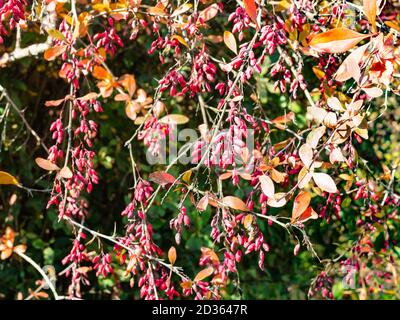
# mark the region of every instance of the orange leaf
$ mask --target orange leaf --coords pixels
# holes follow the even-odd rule
[[[292,213],[291,223],[292,223],[297,220],[297,219],[308,207],[310,203],[311,199],[311,198],[310,194],[306,191],[301,191],[296,197],[294,201],[294,203]]]
[[[57,165],[50,161],[46,159],[38,157],[38,158],[35,159],[36,164],[41,168],[48,171],[56,171],[61,169],[57,166]]]
[[[232,177],[232,172],[224,172],[226,173],[222,173],[219,177],[220,180],[224,180],[228,179]]]
[[[13,251],[19,253],[23,253],[25,252],[27,248],[26,245],[22,244],[18,245],[13,248]]]
[[[376,32],[376,25],[377,7],[376,0],[363,0],[363,6],[364,12],[369,22],[371,23],[373,32]]]
[[[223,198],[222,197],[221,202],[222,204],[236,210],[243,211],[249,211],[249,210],[244,202],[240,199],[236,197],[232,196],[227,196]]]
[[[237,54],[237,45],[236,40],[233,34],[232,33],[228,31],[224,31],[224,42],[227,47],[236,54]]]
[[[309,43],[310,47],[319,52],[332,53],[340,53],[345,52],[349,50],[354,47],[357,43],[366,38],[370,37],[370,35],[365,35],[349,29],[340,27],[315,35]]]
[[[122,93],[118,93],[120,94],[115,95],[114,100],[117,101],[128,101],[130,98],[128,94]]]
[[[130,97],[132,97],[135,92],[137,87],[135,78],[133,75],[129,74],[124,74],[126,75],[121,76],[118,82],[128,91]]]
[[[65,97],[64,99],[52,100],[46,101],[45,104],[46,107],[56,107],[63,103],[65,101]]]
[[[175,247],[172,246],[169,250],[168,253],[168,257],[169,261],[173,266],[176,260],[177,256],[177,255]]]
[[[104,68],[100,66],[95,66],[93,70],[92,75],[93,77],[99,80],[106,80],[106,79],[110,80],[112,79],[112,75]]]
[[[196,276],[194,279],[195,282],[201,281],[202,280],[213,274],[214,270],[214,268],[210,266],[205,269],[201,270]]]
[[[53,47],[49,48],[44,52],[44,56],[45,60],[50,61],[54,60],[57,57],[65,52],[66,48],[66,46],[56,46],[58,47]]]
[[[86,101],[96,99],[98,96],[98,94],[94,92],[91,92],[87,94],[86,95],[79,98],[78,99],[82,101]]]
[[[218,263],[220,262],[217,254],[211,249],[206,247],[203,247],[201,248],[202,256],[208,257],[213,263]]]
[[[0,260],[1,258],[1,260],[5,260],[11,256],[13,251],[11,248],[7,248],[1,252]]]
[[[292,112],[290,112],[282,116],[280,116],[272,120],[273,123],[278,124],[285,124],[293,120],[295,116],[296,115]]]
[[[257,16],[257,8],[254,0],[244,0],[244,7],[246,12],[249,16],[252,21],[256,24],[256,25],[258,29]]]
[[[191,281],[184,281],[180,284],[183,289],[191,289],[192,285],[193,285]]]

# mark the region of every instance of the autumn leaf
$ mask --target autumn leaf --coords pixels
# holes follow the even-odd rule
[[[377,6],[377,0],[363,0],[363,5],[364,13],[371,24],[373,32],[375,32],[377,31],[376,26]]]
[[[188,44],[182,36],[177,35],[173,35],[171,38],[171,39],[175,39],[180,43],[186,47],[189,48],[189,45]]]
[[[181,183],[178,181],[176,181],[175,177],[170,174],[163,171],[156,171],[158,172],[154,172],[149,175],[149,180],[154,182],[162,186],[169,185],[167,184]]]
[[[188,11],[192,8],[192,4],[188,3],[186,3],[182,5],[175,10],[174,11],[171,15],[171,18],[178,16]]]
[[[57,165],[50,161],[46,159],[38,157],[38,158],[35,159],[36,164],[41,168],[48,171],[57,171],[61,169],[57,166]]]
[[[294,201],[294,206],[293,204],[291,223],[292,223],[297,220],[297,219],[308,207],[310,203],[311,199],[311,195],[306,191],[301,191],[296,197]]]
[[[222,198],[220,202],[225,206],[229,207],[236,210],[243,211],[249,211],[249,210],[244,202],[240,199],[236,197],[232,196],[227,196],[223,198]]]
[[[314,211],[312,207],[308,207],[295,221],[291,221],[291,223],[298,222],[304,223],[310,219],[316,219],[318,218],[318,214]]]
[[[200,19],[204,22],[208,21],[214,18],[218,13],[220,9],[219,8],[218,3],[217,5],[216,3],[211,5],[202,11],[201,11],[199,15],[199,19]]]
[[[64,102],[65,102],[66,99],[64,97],[63,99],[53,100],[46,101],[45,104],[46,107],[56,107],[60,105]]]
[[[255,0],[244,0],[244,7],[246,12],[252,21],[256,24],[256,25],[258,29],[257,16],[257,8],[255,2]]]
[[[224,31],[224,42],[227,47],[236,54],[237,54],[237,45],[236,40],[234,36],[231,32],[227,31]]]
[[[177,114],[171,114],[166,116],[165,116],[159,120],[160,123],[169,124],[169,123],[182,124],[189,122],[189,118],[183,115]]]
[[[273,182],[270,177],[265,175],[262,175],[258,177],[261,185],[261,188],[264,194],[269,197],[273,197],[275,193],[275,188]]]
[[[57,47],[52,47],[47,49],[44,53],[44,59],[48,61],[50,61],[54,60],[60,55],[64,53],[66,49],[66,46],[55,46]]]
[[[310,146],[314,149],[316,148],[320,140],[325,133],[326,129],[326,127],[324,126],[320,126],[320,127],[313,129],[308,135],[306,139],[306,144]]]
[[[282,207],[287,203],[286,197],[286,193],[280,192],[282,193],[277,193],[272,197],[271,197],[267,200],[267,204],[268,206],[277,208]]]
[[[196,282],[201,281],[206,278],[213,274],[214,270],[214,268],[210,266],[205,269],[202,270],[195,276],[194,281]]]
[[[1,184],[6,185],[19,185],[19,183],[17,179],[15,177],[8,173],[3,171],[0,171],[0,186]]]
[[[347,51],[354,47],[358,43],[362,40],[371,36],[372,35],[365,35],[349,29],[340,27],[316,35],[312,39],[309,44],[311,48],[319,52],[332,53],[342,53]]]
[[[172,266],[173,264],[174,266],[177,257],[177,253],[175,247],[172,246],[169,250],[168,253],[168,259]]]
[[[338,69],[335,76],[335,80],[342,82],[352,78],[358,83],[360,79],[361,74],[361,70],[359,64],[361,61],[369,44],[369,43],[365,44],[355,49],[343,62]]]
[[[299,152],[299,156],[303,163],[304,163],[305,167],[310,168],[311,165],[313,161],[313,151],[310,145],[306,144],[304,144],[300,147]]]
[[[69,179],[73,177],[73,174],[71,170],[67,167],[64,167],[60,170],[59,175],[59,176],[65,179]]]
[[[334,181],[328,174],[324,173],[315,173],[315,171],[312,175],[312,177],[317,186],[322,190],[331,193],[335,193],[337,192],[337,188],[335,183]]]
[[[52,38],[58,40],[62,41],[66,41],[66,39],[64,35],[58,30],[54,29],[48,29],[47,32]]]

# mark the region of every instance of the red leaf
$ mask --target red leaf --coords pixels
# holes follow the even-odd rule
[[[256,25],[258,29],[257,16],[257,8],[254,0],[244,0],[244,7],[246,12],[249,16],[252,21],[256,24]]]
[[[156,171],[158,172],[151,173],[149,177],[149,180],[162,186],[164,186],[170,184],[179,183],[179,181],[174,182],[176,181],[175,177],[170,174],[163,171]]]

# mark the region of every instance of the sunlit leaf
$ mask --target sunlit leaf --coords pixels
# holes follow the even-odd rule
[[[267,203],[268,206],[277,208],[282,207],[287,203],[286,197],[286,193],[280,192],[282,193],[277,193],[272,197],[268,198]]]
[[[370,37],[370,35],[365,35],[349,29],[340,27],[316,35],[312,39],[309,44],[311,48],[315,50],[320,52],[331,53],[340,53],[348,51],[356,45],[362,40],[366,38]]]
[[[162,186],[170,184],[179,183],[179,181],[174,181],[176,180],[175,177],[168,173],[163,171],[156,171],[158,172],[154,172],[149,175],[149,180],[153,182]]]
[[[178,114],[171,114],[166,116],[165,116],[159,120],[160,123],[169,124],[169,123],[182,124],[189,122],[189,118],[186,116]]]
[[[244,0],[243,3],[244,3],[244,7],[246,12],[250,18],[256,25],[258,28],[257,17],[257,8],[255,2],[255,0]]]
[[[310,203],[311,199],[311,195],[306,191],[301,191],[295,198],[293,207],[291,221],[292,223],[297,220],[300,216],[308,207]]]
[[[337,188],[335,183],[331,176],[325,173],[318,173],[314,172],[312,175],[313,179],[316,184],[320,189],[329,193],[335,193],[337,192]]]
[[[377,6],[377,0],[363,0],[363,5],[364,13],[371,24],[372,28],[373,31],[376,32],[376,26]]]
[[[220,202],[225,206],[229,207],[236,210],[245,211],[249,211],[249,210],[244,202],[240,199],[236,197],[232,196],[227,196],[223,198],[222,198]]]
[[[205,269],[202,270],[195,276],[194,281],[196,282],[201,281],[213,274],[214,270],[214,268],[210,266]]]
[[[275,193],[275,189],[274,184],[270,177],[265,175],[262,175],[258,177],[261,185],[261,188],[264,194],[269,197],[273,197]]]
[[[55,164],[49,160],[42,158],[39,157],[35,159],[36,164],[41,168],[48,171],[57,171],[61,169]]]
[[[168,253],[168,259],[171,264],[174,265],[177,257],[177,253],[175,247],[172,246],[169,250]]]
[[[237,54],[237,45],[236,40],[234,36],[231,32],[227,31],[224,31],[224,36],[223,34],[224,40],[224,42],[227,47],[236,54]]]
[[[18,180],[15,177],[8,173],[3,171],[0,171],[0,184],[7,185],[19,185],[19,184]]]

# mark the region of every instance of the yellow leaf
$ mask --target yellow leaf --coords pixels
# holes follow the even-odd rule
[[[233,34],[229,31],[224,31],[224,35],[223,36],[225,45],[232,51],[236,54],[237,54],[237,45],[236,40]]]
[[[183,45],[187,47],[188,49],[189,47],[188,43],[184,40],[184,38],[178,35],[174,35],[170,38],[175,39]]]
[[[8,173],[3,171],[0,171],[0,184],[4,184],[19,185],[19,183],[17,179],[15,177]]]
[[[183,174],[182,178],[182,182],[183,181],[188,184],[190,183],[191,176],[192,174],[192,170],[188,170]]]

